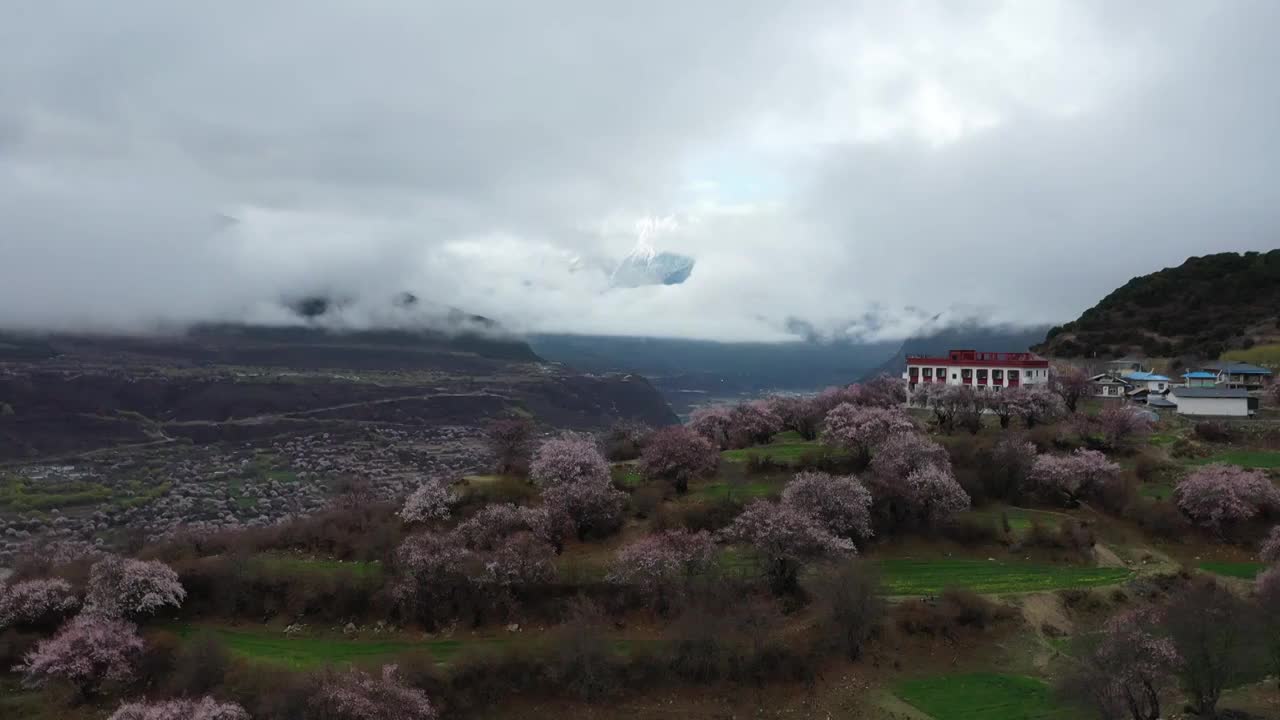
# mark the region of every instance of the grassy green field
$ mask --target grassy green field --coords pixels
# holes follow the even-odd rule
[[[1233,464],[1248,468],[1259,468],[1263,469],[1280,468],[1280,452],[1263,450],[1229,450],[1204,458],[1193,459],[1192,464],[1201,465],[1215,463],[1222,463]]]
[[[183,639],[192,638],[203,631],[211,632],[224,642],[231,653],[250,660],[281,665],[296,669],[304,669],[329,664],[375,664],[388,661],[398,655],[413,652],[421,652],[440,662],[445,662],[457,653],[463,643],[455,640],[440,640],[417,642],[402,640],[355,640],[338,637],[287,636],[279,629],[255,629],[212,626],[182,625],[174,630]]]
[[[1039,720],[1044,719],[1065,720],[1076,716],[1054,702],[1048,685],[1040,680],[1023,676],[988,673],[972,673],[959,675],[940,676],[904,681],[895,686],[895,694],[906,702],[937,720]]]
[[[736,500],[745,500],[775,495],[781,492],[782,488],[785,483],[785,479],[755,478],[749,478],[738,482],[719,481],[695,486],[691,489],[689,496],[692,500],[701,501],[711,501],[729,498]]]
[[[728,462],[746,462],[753,457],[761,458],[768,457],[778,463],[795,464],[803,455],[831,452],[817,441],[806,441],[795,431],[788,431],[774,436],[769,444],[725,451],[721,453],[722,459]]]
[[[1223,576],[1252,580],[1264,567],[1262,563],[1249,561],[1239,562],[1225,562],[1208,561],[1199,563],[1198,567],[1204,571]]]
[[[1232,350],[1222,354],[1222,359],[1273,367],[1280,366],[1280,344],[1266,344],[1262,345],[1256,345],[1252,348]]]
[[[1122,569],[1015,562],[939,558],[930,560],[895,559],[879,561],[882,583],[888,595],[928,595],[937,594],[947,587],[961,587],[985,594],[1028,592],[1077,587],[1088,587],[1118,583],[1130,577],[1130,571]]]
[[[1144,483],[1138,486],[1138,492],[1140,496],[1156,500],[1168,500],[1172,498],[1174,487],[1173,483],[1163,482],[1157,482],[1155,483]]]

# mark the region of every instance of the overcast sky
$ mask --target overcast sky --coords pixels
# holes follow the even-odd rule
[[[0,326],[116,329],[216,319],[279,320],[279,298],[321,292],[351,299],[350,322],[375,317],[398,291],[490,316],[520,330],[779,340],[801,320],[820,331],[884,338],[904,335],[932,315],[1030,323],[1069,320],[1129,278],[1211,252],[1275,248],[1280,222],[1279,2],[1107,2],[794,2],[730,0],[624,2],[240,1],[216,2],[15,0],[0,23]],[[610,289],[609,272],[643,235],[655,248],[695,257],[693,275],[682,285]]]

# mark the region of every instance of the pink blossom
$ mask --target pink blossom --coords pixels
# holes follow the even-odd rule
[[[123,704],[110,716],[109,720],[249,720],[249,714],[238,704],[217,702],[213,697],[206,696],[199,700],[184,699],[147,702],[133,702]]]
[[[907,397],[905,381],[900,378],[885,374],[881,374],[861,384],[860,403],[867,405],[881,407],[896,407],[906,403]]]
[[[828,555],[857,552],[853,541],[837,537],[826,530],[818,520],[791,506],[762,500],[758,500],[746,508],[721,534],[726,541],[747,544],[753,547],[765,562],[775,591],[784,592],[794,588],[800,564],[809,559]]]
[[[507,537],[520,531],[533,531],[538,520],[534,516],[539,513],[538,509],[519,507],[510,503],[495,503],[483,507],[474,515],[458,525],[453,531],[452,538],[461,546],[477,550],[491,550]]]
[[[538,447],[530,467],[530,475],[534,482],[545,488],[594,482],[610,482],[610,470],[607,462],[592,438],[566,433],[559,437],[545,441]]]
[[[549,517],[563,516],[571,519],[579,539],[584,539],[589,535],[602,536],[610,533],[620,527],[627,497],[625,493],[615,490],[607,480],[555,485],[543,491],[543,502]]]
[[[820,392],[814,399],[816,404],[823,416],[839,405],[846,403],[854,405],[864,405],[862,387],[856,383],[846,386],[839,386],[829,387]]]
[[[1115,481],[1121,469],[1117,464],[1110,462],[1102,452],[1084,449],[1079,449],[1070,455],[1041,455],[1036,458],[1028,478],[1032,491],[1041,497],[1059,502],[1067,506],[1073,506],[1103,489],[1107,483]]]
[[[940,445],[924,435],[914,432],[899,432],[889,436],[880,445],[870,465],[871,471],[884,480],[901,479],[917,470],[927,466],[934,466],[949,470],[951,466],[950,457],[947,451]]]
[[[332,674],[319,684],[318,691],[310,701],[312,712],[329,720],[435,720],[437,713],[424,692],[403,684],[396,665],[384,665],[379,678],[353,668],[345,672]]]
[[[1261,604],[1270,619],[1280,619],[1280,566],[1273,566],[1262,572],[1255,580],[1255,588]]]
[[[693,533],[680,529],[645,536],[626,545],[619,551],[611,571],[607,577],[610,582],[649,587],[693,576],[705,571],[714,560],[715,546],[711,536],[705,531]]]
[[[900,499],[905,501],[910,513],[918,519],[927,523],[935,523],[968,509],[970,505],[970,498],[956,480],[949,470],[932,465],[926,465],[908,475],[902,485],[902,490],[897,494]]]
[[[66,681],[74,685],[84,694],[92,694],[103,682],[124,682],[133,678],[135,663],[143,651],[144,644],[133,624],[122,620],[82,614],[68,622],[52,638],[42,641],[24,657],[24,663],[14,669],[25,674],[24,681],[28,686],[41,686],[52,680]]]
[[[1267,537],[1262,544],[1260,550],[1259,557],[1262,562],[1269,564],[1275,564],[1280,563],[1280,524],[1272,527]]]
[[[744,447],[751,445],[767,443],[773,435],[781,431],[783,422],[770,408],[768,403],[759,401],[739,404],[730,411],[729,441],[733,446]]]
[[[816,396],[787,396],[775,395],[767,399],[770,408],[782,421],[784,428],[793,430],[808,440],[815,439],[822,419],[829,407],[824,407]]]
[[[832,409],[825,418],[821,439],[824,444],[852,451],[865,457],[891,434],[915,431],[915,426],[901,408],[884,408],[862,407],[844,403]]]
[[[76,609],[79,603],[68,582],[59,578],[47,578],[21,581],[0,587],[0,629],[15,626],[34,626],[55,625]]]
[[[686,490],[690,480],[714,474],[719,464],[719,452],[709,441],[686,427],[676,426],[658,430],[651,435],[640,456],[639,469],[646,478],[671,481],[681,493]]]
[[[151,615],[164,606],[180,607],[186,595],[177,575],[171,568],[158,560],[146,561],[122,558],[112,555],[94,564],[91,568],[85,605],[86,611],[111,617],[138,617]]]
[[[815,518],[833,535],[864,541],[873,535],[870,512],[872,501],[871,493],[853,476],[835,476],[819,472],[803,472],[796,475],[783,489],[782,502]]]
[[[721,405],[697,407],[691,413],[688,427],[692,430],[706,439],[714,446],[723,450],[729,447],[730,438],[733,422],[729,407]]]
[[[435,520],[441,520],[449,517],[451,500],[449,491],[444,482],[435,477],[425,479],[408,497],[399,515],[407,523],[423,523]]]
[[[520,532],[505,539],[497,548],[483,559],[484,570],[478,582],[495,584],[503,587],[522,586],[551,582],[555,577],[556,571],[554,563],[555,551],[552,546],[532,533]]]
[[[1060,396],[1041,384],[1022,387],[1011,391],[1016,393],[1017,403],[1017,415],[1023,419],[1027,427],[1051,422],[1065,415],[1067,410],[1065,404]]]
[[[1150,609],[1128,610],[1108,620],[1101,631],[1101,641],[1087,654],[1082,657],[1066,687],[1071,692],[1080,694],[1079,699],[1087,701],[1104,717],[1160,718],[1160,696],[1171,684],[1171,680],[1180,663],[1180,657],[1174,644],[1169,638],[1155,636],[1150,630],[1160,621]]]
[[[1174,495],[1179,508],[1192,520],[1205,527],[1215,531],[1253,517],[1263,510],[1280,508],[1280,492],[1262,472],[1246,470],[1235,465],[1213,464],[1204,467],[1190,474],[1177,485]]]
[[[1131,406],[1114,404],[1106,407],[1097,416],[1098,424],[1109,447],[1116,448],[1122,447],[1133,439],[1145,437],[1151,433],[1153,425],[1147,414]]]
[[[1091,388],[1090,375],[1082,368],[1072,365],[1061,364],[1053,366],[1051,370],[1050,387],[1063,401],[1066,410],[1074,413],[1080,398],[1088,394]]]

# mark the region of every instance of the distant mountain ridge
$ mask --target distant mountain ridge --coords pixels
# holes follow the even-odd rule
[[[1179,356],[1216,359],[1223,352],[1273,341],[1280,336],[1280,249],[1267,252],[1224,253],[1188,258],[1183,264],[1131,279],[1073,321],[1051,329],[1036,351],[1049,355],[1063,357],[1116,357],[1133,354],[1155,357]]]

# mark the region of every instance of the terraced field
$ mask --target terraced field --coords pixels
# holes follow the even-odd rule
[[[1064,588],[1090,587],[1119,583],[1130,577],[1131,572],[1124,569],[1014,562],[1003,562],[963,559],[932,559],[926,560],[894,559],[879,561],[883,586],[889,595],[934,595],[949,587],[961,587],[985,594],[1032,592]]]
[[[1048,685],[1037,679],[1023,676],[988,673],[939,676],[905,681],[896,686],[895,695],[936,720],[1073,720],[1077,715],[1055,703]]]
[[[1204,571],[1223,576],[1249,580],[1253,580],[1264,567],[1263,563],[1250,561],[1238,562],[1225,562],[1207,561],[1199,563],[1198,567]]]
[[[1267,469],[1280,468],[1280,452],[1264,450],[1230,450],[1214,454],[1210,457],[1195,459],[1191,464],[1202,465],[1216,463],[1226,463],[1248,468]]]

